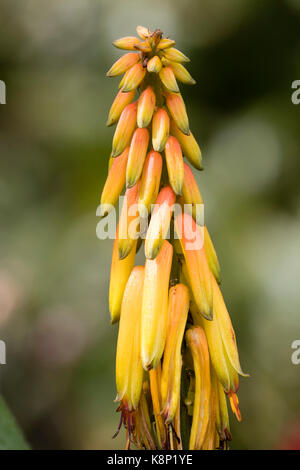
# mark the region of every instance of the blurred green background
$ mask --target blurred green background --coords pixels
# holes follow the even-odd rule
[[[217,249],[222,268],[223,290],[236,331],[243,368],[252,375],[250,379],[241,379],[240,398],[243,421],[239,425],[231,414],[233,449],[300,448],[300,367],[291,363],[291,341],[300,339],[299,296],[300,262],[300,184],[300,136],[299,121],[300,107],[291,103],[291,82],[300,78],[300,0],[163,0],[51,0],[2,0],[0,6],[0,77],[7,85],[7,105],[0,105],[0,200],[1,220],[0,243],[0,338],[7,343],[7,366],[0,366],[1,390],[32,447],[36,449],[111,449],[124,447],[124,434],[111,440],[120,418],[115,412],[114,362],[117,327],[110,327],[107,299],[112,241],[101,241],[96,238],[96,210],[105,179],[113,130],[105,127],[106,116],[117,89],[118,80],[106,79],[104,74],[121,53],[110,45],[113,40],[124,35],[133,35],[138,24],[153,28],[158,27],[177,41],[177,46],[192,59],[189,68],[198,85],[182,88],[190,118],[191,127],[202,147],[205,169],[198,177],[206,208],[206,221]]]

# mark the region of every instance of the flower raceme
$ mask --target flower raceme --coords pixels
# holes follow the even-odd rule
[[[109,306],[112,323],[119,323],[116,364],[116,378],[118,409],[121,413],[120,428],[123,423],[126,429],[126,449],[133,443],[140,449],[227,449],[231,436],[229,427],[228,402],[237,418],[241,419],[237,394],[240,375],[245,375],[241,369],[234,330],[220,288],[220,266],[212,240],[203,219],[203,200],[191,166],[202,171],[202,156],[200,148],[191,130],[186,108],[179,87],[179,82],[188,85],[196,83],[184,65],[190,60],[175,47],[175,41],[164,37],[160,30],[151,31],[138,25],[137,36],[129,36],[114,41],[114,46],[127,52],[108,70],[107,77],[122,76],[117,95],[110,109],[107,121],[108,126],[116,125],[113,139],[107,179],[102,192],[99,214],[102,218],[110,214],[125,189],[125,194],[114,241],[109,288]],[[135,256],[144,241],[144,266],[135,266]]]

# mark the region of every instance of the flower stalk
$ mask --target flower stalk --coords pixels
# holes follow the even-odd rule
[[[159,449],[170,450],[191,449],[198,450],[227,449],[230,439],[228,403],[237,419],[241,419],[238,396],[239,375],[246,376],[241,369],[234,330],[220,288],[220,267],[215,248],[207,228],[203,221],[203,200],[190,164],[198,170],[202,170],[202,156],[200,148],[191,130],[186,107],[179,88],[179,82],[188,85],[196,84],[185,66],[190,60],[175,47],[175,41],[164,37],[160,30],[151,31],[143,26],[137,26],[137,36],[128,36],[114,41],[114,46],[127,52],[108,70],[107,77],[123,76],[119,85],[119,90],[110,110],[107,121],[108,126],[117,125],[113,137],[108,176],[101,197],[100,216],[105,217],[111,211],[125,189],[125,196],[115,237],[112,259],[109,295],[109,305],[112,323],[119,323],[116,364],[116,378],[118,409],[121,413],[120,428],[124,425],[126,432],[126,449],[132,444],[141,449]],[[136,254],[142,243],[144,250],[144,266],[134,266]]]

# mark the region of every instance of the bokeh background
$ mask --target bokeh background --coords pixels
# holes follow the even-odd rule
[[[300,448],[300,367],[291,363],[292,341],[300,339],[299,294],[300,264],[300,184],[300,132],[299,125],[300,107],[291,103],[291,82],[300,78],[300,0],[151,0],[51,0],[2,0],[0,6],[0,78],[7,84],[7,105],[0,105],[0,337],[7,343],[7,366],[0,366],[1,391],[21,426],[31,446],[36,449],[111,449],[124,447],[123,433],[115,440],[111,439],[119,420],[115,410],[114,362],[117,327],[110,326],[107,299],[112,241],[101,241],[96,238],[96,210],[106,175],[113,129],[105,128],[106,116],[117,89],[118,80],[104,78],[106,71],[121,54],[110,45],[115,38],[134,34],[137,24],[162,28],[191,59],[189,69],[198,85],[182,88],[192,128],[202,147],[205,169],[197,178],[206,204],[206,221],[217,249],[222,269],[223,289],[237,335],[243,369],[251,374],[251,379],[241,379],[240,398],[243,421],[239,425],[231,415],[234,449]]]

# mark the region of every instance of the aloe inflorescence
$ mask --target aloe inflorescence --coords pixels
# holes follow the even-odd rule
[[[116,125],[113,141],[108,176],[101,197],[101,215],[105,216],[117,202],[125,186],[125,194],[113,248],[109,295],[109,305],[112,323],[119,322],[116,364],[116,378],[118,409],[121,413],[121,422],[126,428],[126,449],[132,443],[142,449],[226,449],[231,438],[227,405],[229,403],[238,420],[241,419],[237,394],[240,375],[244,375],[240,365],[234,330],[220,288],[220,269],[218,259],[208,231],[197,208],[204,204],[190,164],[198,170],[202,169],[201,151],[191,131],[185,105],[178,86],[178,81],[188,85],[196,83],[183,64],[189,62],[188,58],[174,47],[175,41],[164,37],[160,30],[151,31],[139,25],[137,32],[139,37],[124,37],[113,43],[118,49],[129,50],[107,72],[108,77],[123,75],[118,93],[109,112],[107,126]],[[143,266],[135,266],[136,253],[143,242],[146,261]]]

